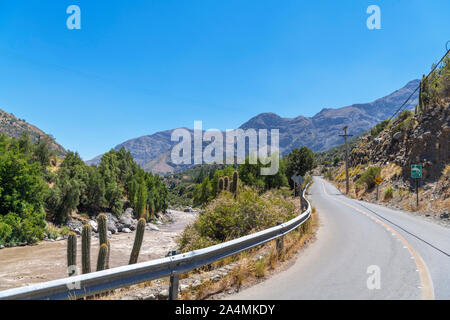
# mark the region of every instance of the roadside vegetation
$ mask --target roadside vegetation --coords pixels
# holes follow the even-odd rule
[[[179,246],[182,251],[189,251],[202,248],[230,240],[262,230],[275,226],[277,222],[284,222],[290,220],[297,214],[295,206],[281,190],[270,190],[260,195],[257,189],[253,187],[245,186],[238,194],[235,200],[232,193],[225,191],[216,199],[209,203],[195,223],[187,227],[181,236],[179,242]],[[292,192],[289,192],[289,198],[292,198]]]

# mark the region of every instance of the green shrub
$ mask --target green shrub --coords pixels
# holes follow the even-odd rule
[[[367,189],[370,189],[374,187],[375,185],[374,179],[380,174],[381,170],[381,168],[379,167],[370,167],[363,173],[362,173],[361,177],[357,180],[357,184],[361,184],[365,183],[367,185]]]
[[[387,127],[390,122],[390,120],[384,120],[376,125],[376,126],[371,129],[371,137],[372,139],[376,137],[382,131]]]
[[[392,128],[391,133],[392,137],[395,133],[404,131],[410,127],[411,126],[414,113],[409,110],[403,110],[398,116],[396,119],[397,124]]]
[[[269,191],[259,196],[257,188],[243,187],[237,196],[235,201],[233,194],[225,192],[210,203],[196,221],[185,229],[179,241],[179,246],[182,251],[188,251],[197,249],[219,243],[275,226],[277,222],[283,222],[292,219],[295,215],[295,205],[286,198],[282,196],[283,191],[279,190],[275,191]]]
[[[393,198],[394,188],[391,186],[389,186],[389,187],[385,189],[384,194],[384,200],[389,200]]]

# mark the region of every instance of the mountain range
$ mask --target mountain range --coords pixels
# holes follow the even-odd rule
[[[240,126],[240,129],[279,129],[280,139],[280,151],[283,155],[288,153],[294,148],[305,146],[317,152],[327,150],[343,142],[343,138],[339,136],[344,126],[348,126],[348,133],[356,135],[366,131],[378,123],[390,117],[394,112],[411,94],[419,86],[420,80],[414,80],[409,82],[402,88],[386,96],[372,102],[355,104],[339,108],[325,108],[312,117],[299,116],[294,118],[284,118],[274,113],[262,113],[252,118]],[[190,167],[190,165],[176,165],[171,162],[170,155],[172,147],[178,143],[171,141],[171,133],[176,129],[172,129],[132,139],[117,145],[114,149],[118,150],[123,147],[129,151],[137,162],[147,171],[162,174],[178,172]],[[416,92],[406,105],[406,109],[414,109],[418,102],[418,92]],[[90,164],[98,164],[101,159],[101,154],[86,163]],[[193,129],[188,129],[192,135]]]

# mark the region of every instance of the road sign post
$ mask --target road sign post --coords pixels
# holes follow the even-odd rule
[[[295,195],[295,187],[296,183],[299,187],[300,202],[300,206],[302,212],[303,210],[303,204],[301,194],[302,196],[302,185],[304,181],[303,177],[300,175],[296,175],[294,174],[291,178],[294,183],[294,197]]]
[[[381,177],[377,176],[374,180],[374,181],[376,184],[376,201],[378,201],[379,195],[378,196],[379,192],[379,184],[384,180]]]
[[[419,179],[422,178],[422,165],[418,164],[411,164],[411,178],[415,179],[416,183],[416,207],[418,211],[419,205]]]

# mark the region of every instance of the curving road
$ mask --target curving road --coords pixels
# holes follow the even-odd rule
[[[341,194],[334,186],[319,177],[314,177],[314,183],[309,192],[309,199],[319,212],[320,226],[317,235],[317,240],[303,252],[293,266],[263,282],[229,297],[229,299],[384,299],[450,299],[450,229],[432,223],[418,217],[370,203],[350,199]],[[375,274],[379,274],[379,288],[372,288],[377,282],[373,280]],[[373,272],[377,269],[379,273]]]

